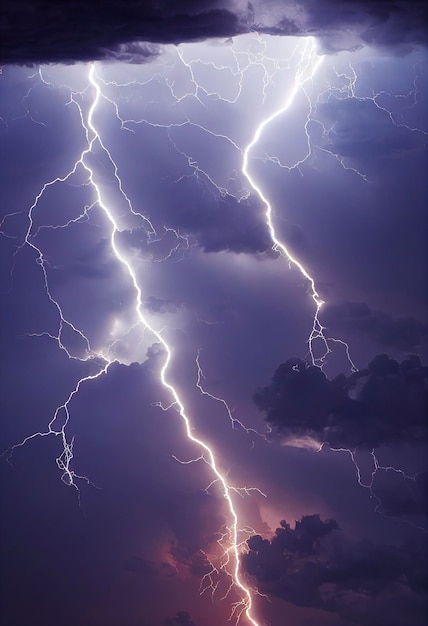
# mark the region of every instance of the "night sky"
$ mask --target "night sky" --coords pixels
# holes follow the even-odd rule
[[[427,189],[428,83],[427,23],[422,2],[208,0],[151,2],[3,2],[1,20],[0,130],[1,144],[0,288],[1,292],[1,615],[6,626],[224,626],[423,626],[427,617],[426,573],[428,334]]]

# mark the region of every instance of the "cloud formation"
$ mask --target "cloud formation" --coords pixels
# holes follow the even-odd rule
[[[186,247],[196,242],[201,250],[208,253],[224,251],[253,254],[266,253],[272,256],[272,244],[261,205],[257,199],[251,197],[240,200],[229,194],[212,193],[201,195],[201,189],[195,177],[189,177],[170,184],[168,202],[160,208],[155,218],[163,224],[167,223],[170,228],[158,239],[149,242],[145,229],[137,228],[120,233],[121,244],[135,249],[145,258],[157,261],[167,258],[179,259]]]
[[[257,585],[261,592],[280,597],[289,602],[304,607],[318,608],[334,612],[341,617],[365,626],[391,626],[410,622],[415,626],[424,623],[424,609],[425,577],[424,552],[409,544],[400,548],[387,545],[375,545],[368,541],[351,541],[340,531],[336,520],[323,521],[316,514],[302,517],[301,521],[296,521],[294,530],[284,519],[270,541],[254,534],[247,542],[250,551],[242,556],[242,564],[247,573],[256,579]]]
[[[325,443],[335,448],[345,447],[353,449],[359,446],[373,448],[384,445],[425,440],[427,435],[426,422],[426,411],[428,400],[428,367],[423,367],[420,358],[415,355],[409,356],[400,363],[383,354],[375,357],[365,370],[361,370],[347,377],[343,373],[330,381],[319,367],[309,366],[300,359],[292,358],[278,367],[270,385],[258,390],[254,395],[255,404],[265,413],[265,419],[279,435],[288,439],[310,437],[321,443]]]
[[[224,251],[255,254],[271,251],[272,244],[261,205],[257,199],[250,197],[240,201],[232,195],[206,194],[199,201],[194,198],[200,198],[200,190],[196,179],[192,177],[183,179],[174,185],[169,205],[163,211],[162,217],[183,235],[193,237],[201,249],[206,253]]]
[[[424,2],[397,0],[378,1],[350,0],[307,0],[300,2],[275,0],[265,1],[255,0],[251,3],[244,0],[182,0],[178,2],[135,1],[131,2],[74,0],[70,2],[59,1],[53,4],[42,0],[6,0],[2,5],[1,36],[2,46],[0,55],[2,63],[76,62],[99,59],[128,61],[142,63],[161,52],[158,44],[177,43],[215,38],[228,38],[253,31],[281,35],[314,35],[320,39],[325,50],[332,51],[357,47],[366,43],[395,48],[404,53],[414,45],[426,43],[427,23]]]

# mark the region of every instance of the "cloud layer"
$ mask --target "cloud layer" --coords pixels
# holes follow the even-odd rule
[[[261,592],[280,597],[291,603],[306,607],[319,608],[337,613],[340,617],[365,626],[391,626],[404,623],[402,619],[407,619],[415,626],[424,623],[424,605],[425,571],[422,553],[414,546],[408,545],[402,548],[386,545],[375,545],[368,541],[353,542],[340,531],[335,520],[322,521],[319,515],[307,515],[295,523],[294,530],[283,520],[270,541],[254,534],[247,542],[250,551],[242,557],[243,566],[248,573],[255,578]]]
[[[380,2],[357,0],[329,0],[296,2],[275,0],[255,2],[218,0],[167,2],[119,2],[80,1],[52,3],[40,0],[24,0],[18,3],[10,0],[2,3],[1,40],[1,62],[8,63],[69,62],[102,59],[143,62],[160,53],[159,44],[176,43],[214,38],[227,38],[252,31],[282,35],[313,35],[319,37],[327,51],[350,49],[366,43],[390,47],[402,52],[426,41],[427,23],[423,2],[394,0]]]
[[[330,381],[319,367],[308,366],[300,359],[292,358],[278,367],[270,385],[258,390],[253,397],[257,405],[266,415],[266,420],[279,434],[291,439],[298,437],[311,437],[320,442],[335,447],[355,448],[359,446],[373,448],[383,445],[417,442],[426,438],[426,416],[428,368],[422,366],[420,358],[414,354],[399,363],[383,354],[374,358],[365,370],[361,370],[348,377],[342,374]]]

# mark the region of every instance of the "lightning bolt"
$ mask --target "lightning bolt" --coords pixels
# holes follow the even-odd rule
[[[234,563],[233,574],[233,582],[242,594],[242,599],[239,605],[243,608],[237,619],[244,613],[251,624],[259,626],[252,615],[252,597],[250,591],[243,583],[240,572],[238,532],[238,517],[233,500],[232,491],[224,475],[219,469],[213,449],[204,441],[195,436],[192,432],[192,426],[184,405],[177,390],[169,380],[167,374],[169,365],[172,358],[172,351],[162,334],[149,324],[142,312],[142,293],[134,270],[130,262],[119,250],[116,239],[119,229],[114,217],[107,203],[103,200],[99,186],[95,183],[93,171],[89,169],[89,175],[96,192],[98,203],[105,213],[111,225],[111,246],[116,257],[125,268],[134,288],[135,296],[135,311],[139,320],[155,337],[166,353],[166,357],[160,372],[161,383],[173,398],[173,404],[177,409],[184,423],[186,436],[202,450],[202,458],[210,467],[220,485],[227,504],[232,522],[229,528],[229,540]],[[101,95],[101,90],[95,79],[95,65],[92,64],[89,71],[89,80],[95,90],[95,97],[88,116],[88,127],[96,138],[107,152],[93,123],[93,115]],[[115,173],[117,176],[117,170],[115,166]]]
[[[81,168],[87,176],[87,183],[95,193],[95,201],[76,218],[60,226],[64,228],[86,217],[89,210],[96,206],[102,210],[110,228],[110,244],[113,254],[124,270],[133,288],[136,323],[154,336],[165,355],[160,372],[161,383],[173,400],[167,408],[174,407],[182,418],[187,438],[201,450],[201,454],[195,461],[202,460],[211,468],[214,478],[211,484],[218,483],[228,508],[230,520],[227,529],[227,547],[225,551],[226,559],[220,569],[227,571],[232,580],[231,585],[242,598],[232,606],[232,613],[238,622],[244,614],[252,626],[260,626],[253,615],[253,603],[250,589],[245,585],[240,572],[240,553],[246,542],[238,539],[240,533],[237,510],[234,501],[234,494],[249,493],[253,488],[237,488],[229,485],[226,475],[220,470],[213,448],[193,433],[194,429],[178,391],[168,378],[168,370],[173,356],[171,348],[164,337],[163,331],[155,329],[144,316],[142,291],[139,285],[136,272],[129,258],[121,251],[118,236],[121,230],[118,222],[96,179],[96,173],[89,159],[97,144],[112,164],[118,188],[132,215],[142,217],[147,227],[146,232],[156,241],[154,228],[149,220],[134,211],[130,201],[123,189],[117,166],[95,125],[94,116],[103,95],[96,77],[96,65],[90,64],[88,74],[88,81],[94,92],[94,96],[86,118],[75,93],[70,101],[77,105],[82,125],[85,131],[87,145],[69,173],[62,177],[57,177],[44,185],[28,211],[28,227],[23,243],[16,249],[15,257],[26,244],[36,253],[38,262],[43,272],[46,294],[57,310],[60,319],[58,334],[42,333],[29,333],[33,336],[47,335],[58,343],[61,350],[65,351],[68,357],[84,361],[102,361],[96,373],[81,378],[64,403],[56,409],[46,431],[35,433],[25,438],[21,442],[10,447],[6,454],[8,462],[16,449],[23,446],[34,438],[54,435],[62,437],[63,451],[56,461],[62,473],[62,479],[66,484],[75,488],[80,496],[77,479],[90,482],[88,478],[76,474],[71,466],[73,455],[73,439],[67,439],[66,429],[70,418],[69,405],[84,384],[107,373],[108,367],[117,360],[108,356],[112,345],[102,352],[93,351],[86,336],[65,317],[60,305],[50,292],[46,263],[42,250],[32,241],[40,229],[33,233],[34,212],[47,189],[56,184],[68,181]],[[85,342],[86,357],[76,357],[70,353],[62,339],[63,327],[68,326]],[[198,382],[199,387],[201,372],[199,367]],[[212,584],[212,574],[218,570],[214,568],[210,579]],[[60,425],[62,412],[65,416]]]
[[[250,167],[253,152],[267,127],[290,108],[299,93],[303,93],[308,103],[308,113],[304,129],[307,140],[307,154],[291,166],[284,166],[278,157],[268,155],[264,158],[281,167],[298,170],[312,156],[312,145],[309,133],[309,121],[314,121],[316,105],[325,94],[321,94],[314,105],[306,89],[323,63],[323,57],[318,55],[315,38],[299,41],[286,65],[298,56],[294,84],[281,104],[257,126],[249,142],[242,148],[239,141],[182,114],[172,123],[149,120],[148,116],[135,119],[122,115],[119,104],[106,93],[108,88],[142,87],[154,81],[167,89],[176,108],[186,99],[193,98],[204,108],[206,98],[214,98],[229,104],[236,103],[241,96],[245,73],[256,65],[262,72],[261,106],[268,99],[268,89],[282,64],[278,59],[267,57],[262,37],[255,37],[260,50],[244,52],[231,48],[233,63],[229,65],[187,60],[181,47],[177,48],[177,62],[188,70],[191,89],[182,95],[173,81],[157,73],[145,82],[109,83],[97,76],[95,63],[88,67],[88,87],[81,92],[70,90],[69,106],[76,106],[87,145],[68,173],[44,184],[28,211],[28,227],[22,244],[17,247],[13,259],[26,245],[32,249],[43,274],[46,295],[58,313],[58,333],[29,333],[30,336],[49,336],[68,357],[86,364],[89,372],[78,381],[64,402],[55,410],[45,431],[32,434],[10,448],[5,455],[8,461],[15,450],[37,437],[58,436],[62,440],[63,452],[56,460],[64,482],[79,492],[78,481],[90,479],[75,473],[72,466],[74,441],[67,436],[71,403],[83,385],[106,374],[110,366],[119,360],[115,355],[115,345],[131,330],[138,328],[154,337],[164,355],[159,379],[172,400],[164,410],[174,407],[182,419],[186,436],[200,451],[199,456],[189,461],[176,461],[186,464],[202,461],[210,467],[213,479],[207,489],[214,483],[219,485],[228,509],[229,520],[221,541],[224,558],[219,568],[214,568],[201,582],[201,592],[210,589],[214,595],[218,584],[213,577],[219,570],[226,571],[231,578],[230,588],[223,598],[234,588],[241,598],[231,609],[237,623],[243,616],[254,626],[261,626],[254,615],[253,590],[246,585],[240,570],[240,556],[246,545],[242,537],[255,532],[251,529],[241,527],[235,499],[256,490],[262,495],[267,495],[253,487],[237,487],[229,483],[228,476],[220,468],[214,448],[196,435],[188,412],[178,390],[171,381],[168,374],[174,351],[165,338],[165,329],[157,330],[144,315],[143,295],[131,257],[122,250],[119,237],[123,231],[122,216],[112,209],[97,175],[92,158],[96,149],[100,150],[113,169],[113,177],[127,211],[145,230],[148,242],[157,243],[169,234],[175,238],[176,244],[162,260],[180,259],[191,247],[191,240],[178,230],[164,226],[160,235],[148,217],[135,210],[124,189],[117,165],[98,129],[94,119],[102,99],[112,104],[122,131],[133,133],[136,125],[145,124],[166,130],[172,146],[187,164],[191,176],[204,183],[217,198],[233,195],[231,189],[220,183],[174,140],[173,131],[183,127],[192,127],[231,148],[240,160],[241,174],[251,189],[240,188],[235,197],[240,202],[254,192],[265,208],[265,218],[274,251],[296,268],[308,284],[315,310],[307,343],[312,364],[322,367],[336,342],[344,349],[352,370],[358,370],[351,358],[348,344],[339,339],[328,337],[320,320],[320,312],[324,303],[318,291],[315,279],[299,259],[293,255],[276,231],[274,209]],[[48,273],[49,263],[35,239],[43,229],[61,229],[86,220],[95,208],[100,209],[109,227],[109,246],[134,291],[133,319],[123,334],[102,349],[94,349],[85,333],[71,322],[50,290]],[[79,215],[62,224],[36,227],[33,218],[40,201],[50,188],[58,184],[69,184],[80,171],[86,179],[81,184],[92,190],[95,199],[86,205]],[[226,72],[233,77],[236,87],[234,94],[228,95],[200,86],[197,76],[198,66],[209,66],[217,72]],[[259,435],[236,418],[224,399],[206,390],[199,352],[196,358],[197,377],[196,385],[200,393],[221,404],[228,415],[232,428],[241,428],[248,433]],[[345,76],[348,88],[340,93],[347,98],[360,98],[356,93],[357,75],[353,69]],[[75,355],[64,338],[66,330],[77,336],[83,349]],[[374,474],[369,484],[363,483],[353,451],[348,451],[356,468],[359,484],[373,492]],[[43,124],[33,116],[27,104],[31,87],[23,98],[24,116],[39,124]],[[368,180],[366,175],[345,164],[340,156],[330,153],[343,167]],[[83,98],[90,90],[94,93],[88,112],[84,111]],[[3,228],[16,213],[4,216],[0,226],[2,236],[10,237]],[[53,87],[41,69],[30,78],[38,77],[45,85]],[[383,92],[365,98],[384,110],[379,103]],[[373,451],[375,471],[402,471],[380,466]],[[316,357],[314,346],[319,340],[323,348],[322,357]],[[391,123],[400,124],[391,114]],[[325,92],[332,93],[334,88],[330,85]],[[325,135],[332,131],[322,126]],[[414,100],[418,97],[415,83]],[[232,181],[239,187],[237,177]]]
[[[311,330],[307,341],[312,364],[322,368],[328,355],[332,352],[331,343],[337,343],[343,347],[352,372],[357,372],[358,369],[351,357],[349,345],[341,339],[326,336],[324,327],[319,318],[320,312],[324,302],[317,291],[315,279],[280,239],[275,229],[273,208],[266,194],[250,172],[250,159],[252,150],[256,147],[266,127],[290,108],[299,92],[305,93],[309,107],[305,130],[308,148],[305,156],[291,166],[283,166],[277,157],[266,157],[272,162],[288,170],[297,169],[312,155],[311,142],[307,126],[309,121],[314,119],[315,108],[305,90],[305,84],[312,80],[323,61],[324,57],[317,55],[316,39],[310,38],[304,42],[300,63],[297,68],[294,85],[279,108],[260,122],[251,140],[243,151],[242,173],[264,205],[266,222],[273,244],[273,249],[287,259],[290,265],[294,265],[308,282],[310,294],[315,306],[315,310]],[[333,71],[337,79],[345,79],[345,85],[340,88],[329,85],[326,91],[319,95],[316,102],[319,103],[327,91],[329,97],[337,92],[343,99],[353,99],[362,102],[371,101],[376,108],[387,114],[392,124],[403,127],[410,132],[428,134],[422,129],[412,127],[402,122],[398,122],[392,112],[378,103],[382,95],[392,96],[383,91],[367,96],[360,96],[356,94],[358,76],[353,66],[349,64],[349,73],[339,74]],[[401,469],[390,466],[383,466],[379,463],[374,448],[371,452],[373,468],[369,482],[363,482],[362,472],[356,457],[356,450],[344,448],[337,449],[331,448],[335,452],[344,452],[349,455],[354,466],[358,484],[369,492],[376,504],[374,511],[381,514],[382,502],[374,488],[375,478],[380,471],[397,473],[409,481],[415,481],[416,476],[409,476]],[[399,94],[394,97],[411,99],[410,108],[416,105],[418,92],[416,74],[415,75],[413,91],[409,94]],[[368,177],[352,167],[346,165],[342,157],[333,154],[324,148],[319,148],[332,154],[344,169],[351,170],[368,183]],[[314,354],[314,343],[318,339],[324,347],[324,353],[317,359]],[[423,527],[401,518],[399,519],[425,532]],[[324,137],[330,133],[322,123],[318,122],[322,127]],[[233,419],[228,408],[231,422]],[[320,445],[319,452],[324,446]]]
[[[406,485],[410,483],[415,483],[417,478],[422,473],[419,472],[413,475],[409,475],[402,469],[391,466],[381,465],[377,457],[375,448],[371,450],[370,454],[373,466],[370,475],[369,480],[365,481],[362,475],[362,470],[357,458],[357,449],[339,448],[329,448],[334,452],[343,452],[349,456],[355,469],[355,474],[357,479],[358,485],[369,492],[370,498],[374,499],[375,505],[374,512],[382,515],[387,518],[404,523],[428,535],[427,528],[416,523],[401,516],[396,517],[391,514],[386,513],[382,510],[383,504],[381,497],[376,493],[375,484],[377,475],[381,472],[390,472],[399,475],[404,480]],[[323,446],[321,444],[320,451],[322,450]]]
[[[329,351],[327,340],[323,334],[324,329],[319,320],[319,312],[324,303],[317,291],[314,279],[298,259],[294,257],[284,243],[280,241],[276,232],[273,220],[273,210],[269,201],[261,188],[254,179],[249,170],[249,164],[250,154],[253,148],[258,142],[265,128],[274,120],[289,109],[295,98],[306,82],[312,79],[323,60],[323,56],[317,56],[315,40],[311,38],[305,41],[301,62],[297,70],[293,88],[286,98],[282,106],[259,124],[250,143],[246,147],[243,155],[242,172],[253,189],[265,206],[266,223],[273,243],[273,249],[280,252],[292,265],[296,266],[305,279],[309,282],[311,296],[315,306],[315,311],[312,328],[308,341],[309,349],[313,365],[316,361],[313,352],[313,342],[317,339],[321,339],[325,347],[325,353],[321,359],[322,362]],[[299,163],[294,167],[298,167]]]

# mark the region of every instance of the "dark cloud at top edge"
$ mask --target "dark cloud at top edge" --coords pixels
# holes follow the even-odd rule
[[[272,0],[268,2],[239,0],[232,2],[225,0],[183,0],[179,2],[135,1],[106,1],[83,0],[48,2],[41,0],[7,0],[2,3],[0,27],[0,62],[7,64],[68,63],[101,59],[142,63],[161,53],[159,44],[178,43],[216,38],[228,38],[253,31],[277,35],[314,36],[320,38],[322,48],[329,52],[357,47],[366,44],[383,46],[403,54],[414,46],[426,43],[428,30],[425,3],[419,0],[408,1],[398,0],[377,1],[351,0],[306,0],[300,2]]]

